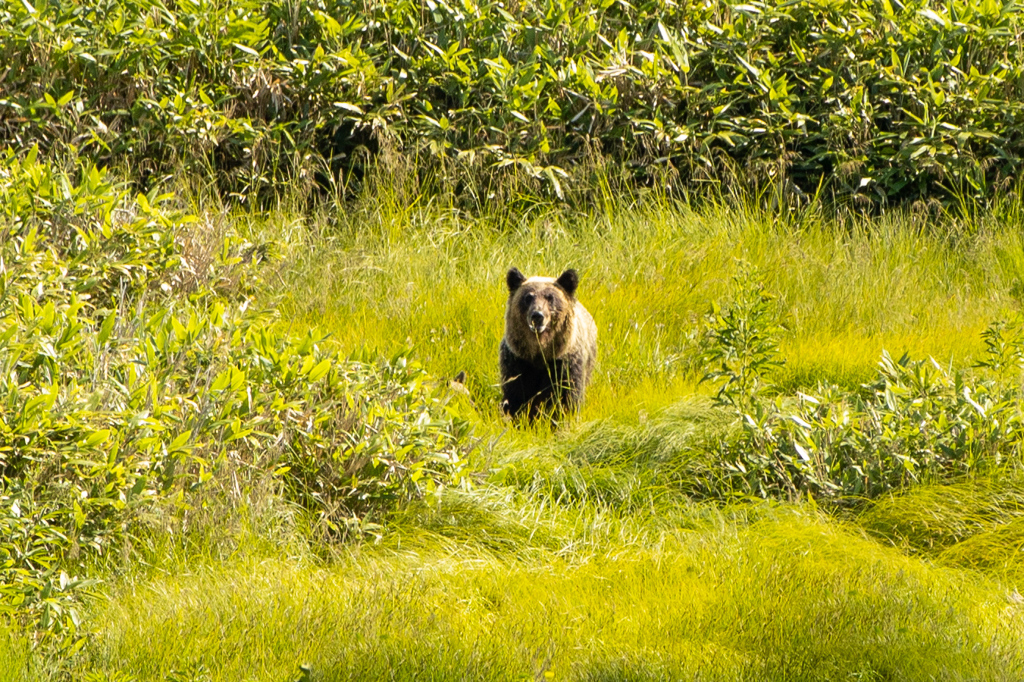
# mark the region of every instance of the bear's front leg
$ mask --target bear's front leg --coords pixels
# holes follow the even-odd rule
[[[500,364],[503,399],[501,407],[504,414],[515,417],[529,405],[536,392],[531,385],[532,367],[529,363],[514,355],[503,340],[500,351]]]

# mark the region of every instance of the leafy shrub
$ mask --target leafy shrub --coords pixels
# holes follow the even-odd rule
[[[144,531],[139,520],[159,504],[186,511],[193,491],[223,470],[248,472],[249,477],[281,476],[284,492],[329,522],[380,517],[404,501],[444,485],[457,484],[471,444],[466,424],[444,408],[445,396],[404,356],[385,362],[347,360],[321,348],[317,337],[284,338],[270,330],[271,319],[250,308],[244,292],[256,284],[256,265],[267,250],[223,234],[213,256],[185,248],[197,230],[211,229],[196,217],[174,212],[167,197],[129,197],[91,164],[84,167],[78,183],[38,162],[35,152],[20,160],[8,151],[0,161],[0,401],[0,606],[73,646],[79,621],[74,600],[90,583],[70,575],[83,557],[107,553],[130,534]]]
[[[754,485],[763,492],[770,488],[791,495],[810,493],[820,497],[874,497],[919,481],[942,481],[991,472],[1005,465],[1019,465],[1024,433],[1019,394],[942,369],[933,360],[913,362],[905,356],[896,362],[884,352],[877,379],[864,396],[843,395],[839,390],[823,390],[820,398],[800,394],[793,409],[770,412],[764,419],[751,425],[752,440],[761,447],[746,454],[744,478],[750,485],[761,474],[768,474]]]
[[[738,357],[737,366],[711,370],[707,376],[729,379],[719,392],[719,400],[732,406],[743,428],[737,436],[720,441],[716,446],[726,471],[704,477],[704,494],[799,498],[808,495],[841,503],[895,491],[912,483],[949,481],[1019,466],[1024,448],[1024,420],[1019,382],[1002,383],[944,369],[932,360],[914,362],[905,355],[897,361],[883,351],[876,381],[853,394],[834,386],[818,386],[817,395],[798,393],[795,399],[766,399],[758,390],[763,370],[776,362],[772,342],[773,323],[758,285],[740,296],[746,303],[714,316],[705,357]],[[990,353],[982,366],[1002,368],[1015,345],[1005,323],[994,323],[985,334]]]
[[[225,3],[97,0],[84,4],[6,0],[0,4],[0,62],[6,65],[0,108],[0,135],[16,145],[80,149],[98,162],[131,165],[140,180],[176,171],[216,169],[222,190],[242,197],[332,175],[344,188],[364,174],[368,157],[388,149],[411,160],[424,183],[455,188],[461,200],[483,202],[513,176],[555,197],[596,188],[587,158],[611,158],[634,182],[694,188],[716,181],[769,183],[790,200],[803,201],[826,186],[841,197],[868,204],[954,195],[962,200],[987,200],[1017,179],[1024,145],[1024,79],[1020,4],[1007,0],[966,0],[935,7],[925,0],[816,0],[752,2],[641,2],[530,0],[510,6],[496,0],[366,3],[338,0],[301,4],[247,0]]]
[[[443,399],[438,390],[429,388],[424,371],[402,355],[374,366],[351,362],[328,381],[335,395],[323,395],[316,401],[317,419],[332,424],[314,435],[297,428],[295,438],[311,441],[291,448],[285,458],[289,488],[297,500],[320,514],[330,532],[347,531],[339,522],[358,523],[373,509],[390,508],[435,490],[443,483],[458,484],[465,464],[468,423],[442,411]]]
[[[778,345],[778,339],[783,329],[778,322],[778,314],[773,298],[757,278],[757,272],[744,264],[734,280],[734,288],[737,292],[737,300],[724,310],[716,303],[707,317],[704,331],[702,361],[712,365],[701,381],[722,382],[715,399],[719,405],[729,405],[742,412],[747,411],[758,402],[771,370],[783,364]]]
[[[0,494],[0,607],[0,613],[33,620],[41,630],[54,636],[64,645],[76,651],[85,642],[77,636],[83,617],[78,601],[79,594],[90,590],[96,581],[69,576],[62,565],[64,557],[77,549],[69,539],[66,529],[74,527],[69,516],[69,510],[56,504],[47,505],[41,509],[35,508],[32,499],[25,499],[15,485],[8,484],[4,494]]]
[[[987,368],[997,375],[1002,375],[1013,369],[1019,370],[1024,368],[1024,321],[1019,314],[1008,320],[998,320],[992,323],[981,335],[985,345],[985,357],[978,361],[976,367]]]

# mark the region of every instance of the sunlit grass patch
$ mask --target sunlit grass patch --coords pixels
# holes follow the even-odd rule
[[[858,517],[858,522],[871,533],[912,551],[922,553],[945,565],[976,569],[1019,589],[1024,572],[1024,482],[1018,476],[912,488],[900,495],[882,499],[874,503]]]
[[[966,362],[980,350],[979,334],[992,319],[1014,304],[1023,288],[1016,265],[1024,260],[1020,238],[992,227],[951,237],[941,226],[923,231],[910,215],[832,222],[816,217],[786,222],[750,208],[706,207],[698,211],[684,205],[652,203],[587,215],[554,208],[520,216],[467,216],[432,207],[398,207],[384,215],[366,209],[332,222],[325,216],[289,233],[290,246],[275,295],[285,324],[298,327],[318,326],[344,349],[389,354],[410,346],[432,374],[446,378],[466,370],[469,389],[483,406],[497,401],[497,348],[503,333],[504,272],[513,265],[528,274],[551,274],[571,266],[581,271],[580,298],[593,314],[599,330],[599,362],[585,414],[589,419],[621,413],[623,404],[668,405],[701,375],[696,351],[702,320],[714,302],[726,302],[734,295],[732,278],[743,261],[759,271],[768,292],[777,296],[786,335],[781,341],[788,362],[778,375],[781,387],[813,386],[820,379],[853,386],[873,370],[883,347],[895,355],[932,356],[944,364]]]
[[[102,626],[87,665],[95,670],[120,670],[142,680],[157,680],[172,670],[205,670],[212,680],[277,680],[298,675],[298,664],[308,664],[315,679],[443,679],[509,680],[551,672],[556,679],[746,679],[839,680],[853,674],[898,679],[1017,679],[1022,673],[1018,643],[1024,614],[999,587],[966,574],[932,567],[810,515],[772,511],[751,526],[737,525],[720,516],[688,531],[661,532],[642,545],[606,542],[601,549],[566,562],[556,550],[510,560],[473,542],[358,551],[329,569],[285,561],[193,567],[181,574],[155,575],[117,587],[95,613]]]
[[[976,569],[999,579],[1014,589],[1013,602],[1024,603],[1020,591],[1024,589],[1024,519],[1019,517],[1005,524],[992,526],[991,529],[978,533],[949,548],[939,556],[939,560],[949,565]]]
[[[789,393],[812,388],[819,383],[833,383],[853,390],[874,379],[882,352],[887,351],[897,358],[905,353],[914,359],[933,358],[944,367],[963,367],[970,364],[980,352],[979,338],[985,326],[980,320],[965,329],[947,329],[939,327],[929,331],[863,336],[847,330],[832,335],[822,334],[797,336],[791,335],[782,341],[781,351],[787,362],[776,374],[775,383],[782,392]]]
[[[38,665],[41,661],[31,655],[31,643],[29,635],[9,628],[5,625],[0,625],[0,682],[32,682],[45,679],[45,671],[39,668],[46,668],[46,664]]]

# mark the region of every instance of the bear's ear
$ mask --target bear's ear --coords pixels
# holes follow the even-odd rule
[[[507,285],[510,293],[514,293],[523,283],[526,279],[525,277],[517,268],[513,267],[508,272],[506,278]]]
[[[561,288],[565,290],[570,297],[574,297],[578,285],[579,279],[577,272],[573,269],[568,269],[560,275],[556,282]]]

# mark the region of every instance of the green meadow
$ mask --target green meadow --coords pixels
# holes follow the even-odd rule
[[[1020,5],[996,1],[613,2],[609,0],[222,2],[0,0],[0,682],[333,682],[343,680],[1019,681],[1024,678],[1024,213],[1020,192],[1024,79]],[[529,425],[501,416],[498,359],[511,266],[533,276],[580,272],[578,295],[598,324],[598,366],[580,413]]]
[[[447,407],[470,421],[473,444],[464,481],[411,499],[339,542],[324,538],[309,511],[287,496],[269,472],[240,472],[221,463],[201,488],[178,502],[158,501],[117,544],[72,567],[98,581],[83,597],[73,654],[12,625],[3,644],[4,680],[183,680],[489,679],[693,680],[1015,680],[1023,674],[1024,598],[1019,594],[1024,486],[1016,462],[982,474],[929,479],[882,496],[840,506],[787,496],[765,499],[695,487],[692,481],[718,465],[714,443],[736,436],[738,416],[716,401],[699,354],[711,304],[728,305],[737,295],[734,274],[746,263],[775,297],[783,364],[770,372],[769,400],[817,390],[825,381],[852,391],[872,381],[883,349],[978,373],[986,327],[1017,310],[1024,240],[1013,222],[943,216],[925,225],[912,213],[830,220],[813,211],[776,215],[747,204],[690,205],[662,198],[643,198],[588,213],[546,206],[529,215],[468,217],[444,207],[396,207],[378,194],[345,211],[229,213],[188,230],[234,230],[255,243],[275,243],[251,305],[276,310],[267,321],[286,335],[314,334],[342,356],[383,357],[406,351],[443,390],[454,373],[466,371],[468,395],[453,390]],[[504,271],[513,264],[530,273],[553,273],[571,265],[581,272],[580,296],[599,324],[600,366],[581,414],[556,428],[513,426],[498,411],[497,346],[503,332]]]
[[[514,265],[527,272],[554,276],[569,266],[581,272],[581,299],[600,323],[600,374],[583,419],[610,416],[623,401],[675,399],[694,393],[694,381],[704,373],[692,362],[698,329],[713,302],[729,302],[740,264],[752,265],[781,308],[786,331],[781,340],[786,361],[779,382],[810,387],[821,378],[853,385],[870,375],[882,349],[963,364],[981,352],[981,333],[993,319],[1016,308],[1024,249],[1015,214],[1007,220],[940,220],[906,213],[834,222],[812,210],[793,215],[772,214],[748,204],[712,204],[698,209],[679,201],[653,199],[621,203],[600,211],[576,213],[555,207],[522,216],[465,217],[453,210],[372,204],[353,214],[342,212],[309,218],[280,216],[281,225],[260,228],[269,236],[286,235],[292,253],[282,259],[276,304],[286,325],[319,327],[349,353],[363,347],[386,355],[410,346],[432,373],[443,378],[464,370],[484,409],[495,400],[495,353],[503,333],[505,300],[504,273]]]

